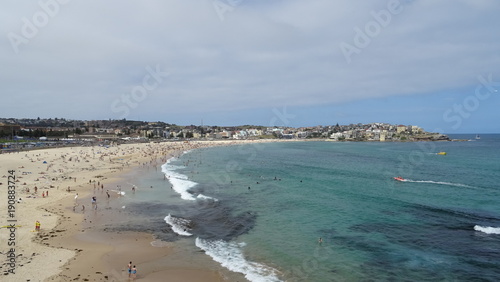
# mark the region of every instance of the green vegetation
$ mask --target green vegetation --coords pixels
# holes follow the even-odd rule
[[[17,143],[28,142],[33,142],[33,140],[27,140],[23,139],[17,140],[4,139],[0,139],[0,143],[12,143],[19,142]]]
[[[276,139],[277,137],[273,135],[261,135],[257,137],[260,139]]]

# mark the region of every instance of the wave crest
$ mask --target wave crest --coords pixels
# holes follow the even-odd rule
[[[482,232],[488,234],[500,234],[500,227],[485,227],[477,225],[475,225],[474,228],[474,230]]]
[[[233,242],[227,242],[220,240],[208,240],[196,238],[196,246],[203,250],[213,259],[228,269],[235,272],[243,273],[248,280],[255,282],[276,282],[281,281],[277,275],[277,270],[259,263],[247,261],[244,256],[241,248],[245,246],[245,243],[238,244]]]
[[[164,219],[166,223],[170,225],[173,231],[178,234],[184,236],[191,236],[193,235],[186,230],[190,230],[189,225],[190,227],[191,221],[186,219],[174,217],[169,214],[164,218]]]

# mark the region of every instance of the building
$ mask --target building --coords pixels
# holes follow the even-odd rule
[[[408,128],[404,125],[398,125],[396,129],[396,131],[398,134],[406,131],[407,129]]]
[[[21,130],[21,126],[20,125],[12,124],[8,124],[0,123],[0,132],[2,132],[2,131],[7,134],[12,134],[12,132],[15,132]]]

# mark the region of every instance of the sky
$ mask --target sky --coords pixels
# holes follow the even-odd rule
[[[429,131],[445,133],[500,133],[500,0],[344,0],[148,0],[134,1],[112,0],[41,0],[37,1],[3,1],[0,13],[0,94],[0,117],[28,118],[117,119],[160,121],[182,125],[218,125],[308,126],[378,122],[420,126]]]

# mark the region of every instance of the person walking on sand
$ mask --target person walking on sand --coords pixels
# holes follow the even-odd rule
[[[41,225],[39,221],[37,220],[35,224],[35,231],[40,231],[40,227]]]
[[[94,195],[91,199],[91,203],[93,208],[96,209],[96,198]]]
[[[131,278],[134,280],[135,280],[137,271],[136,266],[134,265],[131,270],[131,274],[132,274]]]
[[[127,266],[128,270],[128,274],[129,278],[131,277],[132,267],[132,263],[131,260]]]

